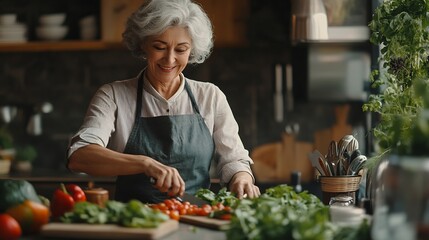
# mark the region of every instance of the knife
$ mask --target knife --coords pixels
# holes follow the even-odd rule
[[[192,205],[197,205],[199,207],[203,206],[204,204],[208,204],[210,203],[206,201],[191,194],[185,192],[182,197],[178,196],[174,197],[174,198],[183,203],[184,202],[188,202]]]
[[[196,205],[200,207],[201,206],[205,204],[209,204],[210,203],[206,201],[191,194],[185,192],[183,195],[184,196],[176,196],[172,198],[174,198],[180,202],[182,203],[187,202],[188,202],[192,205]],[[152,177],[150,177],[150,182],[153,186],[156,182],[156,179]]]

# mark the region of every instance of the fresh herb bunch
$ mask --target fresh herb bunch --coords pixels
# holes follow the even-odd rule
[[[330,221],[329,207],[323,204],[320,199],[306,191],[300,193],[296,193],[291,186],[283,184],[268,189],[258,198],[240,200],[234,210],[229,229],[226,231],[227,239],[242,240],[284,239],[298,240],[311,239],[320,239],[327,240],[346,239],[350,240],[365,239],[369,239],[369,224],[364,222],[358,227],[344,229]]]
[[[217,194],[212,191],[209,189],[202,188],[197,191],[195,195],[195,196],[208,202],[209,204],[213,206],[219,203],[221,203],[226,206],[234,207],[237,203],[238,202],[238,198],[232,192],[228,191],[226,187],[224,187],[219,190]]]
[[[117,202],[119,201],[109,200],[104,208],[90,202],[85,201],[76,203],[72,211],[64,214],[60,219],[62,222],[69,223],[78,223],[101,224],[111,223],[127,227],[140,228],[151,228],[159,226],[163,222],[168,220],[170,217],[161,212],[153,209],[137,200],[131,200],[127,203]]]
[[[373,132],[374,136],[378,141],[380,147],[385,153],[390,152],[401,155],[424,155],[424,149],[420,149],[421,141],[428,142],[429,138],[429,131],[424,132],[422,128],[416,126],[418,118],[426,118],[429,122],[429,116],[419,113],[426,107],[423,103],[423,96],[429,95],[428,87],[429,51],[429,20],[428,16],[429,8],[429,0],[385,0],[375,9],[372,20],[369,25],[372,32],[370,42],[381,46],[381,55],[379,60],[383,67],[383,71],[374,70],[371,75],[372,87],[384,89],[377,94],[370,95],[368,102],[363,105],[363,111],[371,111],[379,114],[380,120]],[[417,138],[416,132],[420,134]]]

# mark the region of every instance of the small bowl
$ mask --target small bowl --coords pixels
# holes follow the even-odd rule
[[[66,18],[66,14],[64,13],[56,13],[54,14],[49,14],[41,15],[39,18],[39,23],[43,26],[58,26],[63,24]]]
[[[52,41],[59,40],[63,39],[66,35],[68,31],[68,27],[64,26],[44,26],[40,27],[37,27],[36,29],[36,33],[39,39]]]
[[[0,17],[0,25],[12,25],[16,23],[17,19],[17,14],[1,14]]]

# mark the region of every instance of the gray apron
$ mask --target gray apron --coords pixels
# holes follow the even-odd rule
[[[210,183],[209,168],[214,155],[214,143],[211,135],[200,113],[193,95],[185,79],[185,88],[189,96],[194,110],[194,114],[186,115],[165,116],[151,117],[141,117],[143,86],[143,74],[141,74],[138,83],[135,122],[123,153],[148,156],[166,165],[176,168],[185,182],[187,193],[193,194],[200,188],[210,188]],[[162,193],[151,184],[149,177],[143,174],[137,174],[133,175],[124,175],[118,176],[116,183],[115,199],[119,201],[126,202],[132,199],[137,199],[146,203],[156,203],[162,201],[168,197],[166,193]]]

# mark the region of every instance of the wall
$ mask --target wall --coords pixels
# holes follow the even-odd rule
[[[222,47],[215,48],[211,57],[203,64],[196,66],[189,66],[185,71],[186,76],[193,79],[212,82],[220,87],[226,94],[240,128],[240,135],[246,148],[250,150],[259,145],[280,140],[281,134],[289,123],[299,123],[300,129],[299,140],[310,142],[314,141],[313,135],[315,131],[329,127],[334,123],[334,108],[338,102],[309,102],[306,93],[306,60],[305,50],[293,48],[289,43],[288,27],[289,23],[288,12],[290,7],[288,1],[276,0],[274,1],[250,1],[251,12],[249,20],[248,46]],[[35,168],[64,169],[66,149],[70,136],[78,130],[89,102],[96,89],[104,83],[136,76],[144,64],[132,57],[126,50],[106,50],[100,51],[47,52],[21,52],[0,53],[0,106],[7,104],[19,105],[21,109],[16,119],[7,126],[13,132],[17,144],[30,143],[37,147],[39,155],[35,163]],[[274,65],[277,63],[294,63],[294,92],[295,102],[294,111],[285,113],[283,122],[274,121],[273,100]],[[55,111],[42,115],[43,133],[39,136],[29,136],[25,131],[27,116],[31,107],[39,105],[44,102],[52,102]],[[36,1],[42,7],[32,10],[27,4],[25,8],[19,9],[30,22],[36,21],[37,14],[49,10],[48,5],[42,1]],[[351,102],[352,110],[349,116],[349,123],[356,126],[365,121],[358,102]],[[78,16],[84,15],[76,6],[79,2],[68,7]],[[76,27],[68,38],[73,39],[78,37]],[[0,0],[0,5],[11,4],[11,1]]]

